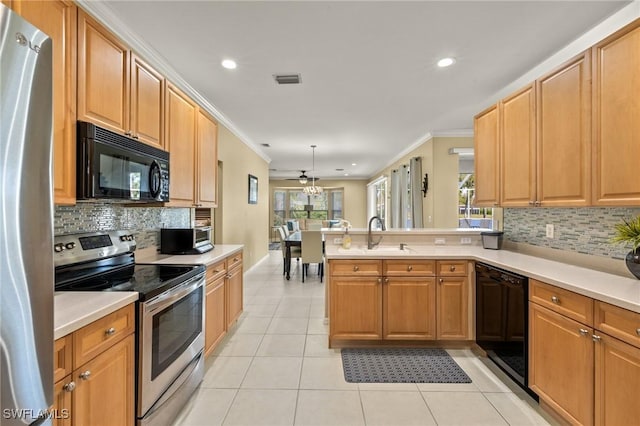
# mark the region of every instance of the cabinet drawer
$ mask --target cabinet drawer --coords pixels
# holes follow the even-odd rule
[[[640,348],[640,314],[635,312],[631,311],[600,301],[595,301],[594,310],[594,328],[599,330],[635,346]]]
[[[226,274],[226,264],[224,260],[217,263],[207,267],[206,272],[206,278],[207,284],[218,279]]]
[[[74,332],[73,337],[73,349],[74,353],[73,364],[74,369],[88,361],[134,332],[135,328],[135,318],[134,305],[130,304]]]
[[[435,268],[436,262],[432,260],[402,259],[385,260],[383,266],[384,275],[395,276],[435,276]]]
[[[233,269],[242,265],[243,256],[241,252],[235,254],[230,256],[226,259],[227,265],[227,269],[229,272]]]
[[[532,279],[529,286],[529,300],[589,326],[593,326],[593,301],[591,298],[551,285]]]
[[[59,381],[72,372],[72,334],[67,335],[54,341],[54,383]]]
[[[333,260],[329,261],[330,273],[333,276],[379,276],[382,272],[382,260],[370,260],[362,259],[360,260]]]
[[[468,269],[468,260],[447,260],[445,261],[437,261],[437,272],[438,276],[466,276]]]

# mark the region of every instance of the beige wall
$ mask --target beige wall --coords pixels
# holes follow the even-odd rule
[[[417,157],[422,157],[422,173],[429,173],[429,190],[423,200],[423,227],[449,228],[458,226],[457,213],[458,200],[457,195],[458,169],[458,155],[449,155],[448,150],[452,147],[473,147],[473,137],[436,137],[427,140],[415,149],[395,162],[390,166],[374,174],[372,180],[384,175],[390,178],[391,171],[409,163],[410,158]]]
[[[366,187],[367,181],[363,180],[323,180],[318,182],[318,186],[336,188],[344,188],[344,196],[343,203],[344,213],[344,219],[349,220],[353,227],[361,228],[367,226],[366,209]],[[286,180],[272,180],[269,184],[270,189],[269,194],[269,204],[271,205],[273,198],[273,192],[274,188],[300,188],[303,186],[296,181]],[[269,231],[273,222],[273,210],[270,206],[269,219]]]
[[[215,214],[216,222],[216,229],[215,242],[219,244],[244,244],[244,270],[248,269],[268,254],[268,235],[261,231],[268,227],[269,213],[269,188],[268,163],[247,146],[224,126],[219,125],[218,142],[218,156],[221,167],[219,206]],[[248,174],[258,177],[258,204],[248,204]]]

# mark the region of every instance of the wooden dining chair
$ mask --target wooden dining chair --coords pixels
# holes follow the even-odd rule
[[[304,282],[305,275],[308,275],[308,269],[310,263],[318,263],[318,273],[320,276],[320,282],[322,282],[324,271],[324,267],[323,244],[321,231],[308,231],[302,230],[301,235],[302,269],[302,282]]]
[[[278,229],[280,236],[280,241],[283,259],[283,275],[287,274],[286,273],[286,245],[285,240],[286,236],[283,227],[279,227]],[[291,246],[290,249],[292,259],[295,258],[299,261],[301,257],[301,247],[295,246]]]

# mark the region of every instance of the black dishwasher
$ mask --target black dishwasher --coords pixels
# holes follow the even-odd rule
[[[525,390],[533,396],[536,396],[528,387],[528,278],[482,263],[476,263],[476,342],[487,354],[490,359],[495,363]]]

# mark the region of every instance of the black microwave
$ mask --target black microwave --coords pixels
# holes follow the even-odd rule
[[[77,200],[122,200],[132,202],[169,202],[169,153],[87,122],[78,121],[77,154]]]

